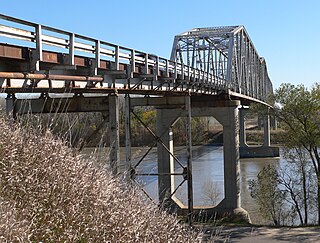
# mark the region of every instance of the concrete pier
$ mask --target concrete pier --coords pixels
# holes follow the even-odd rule
[[[158,165],[158,174],[159,172],[158,181],[158,190],[159,200],[160,204],[166,207],[171,207],[175,204],[172,199],[171,194],[175,190],[174,180],[174,176],[170,174],[174,173],[174,168],[173,147],[173,136],[172,127],[175,122],[179,117],[181,110],[177,109],[167,109],[157,109],[157,136],[162,140],[157,143]]]
[[[239,150],[240,154],[240,158],[256,158],[275,157],[279,157],[279,148],[277,147],[271,146],[270,137],[270,116],[268,115],[264,116],[263,119],[263,129],[264,133],[263,138],[263,145],[261,146],[248,146],[246,143],[245,122],[245,109],[241,108],[240,111],[239,121],[240,125],[240,145]],[[261,122],[261,117],[257,120]],[[258,123],[260,124],[258,127],[262,124]]]

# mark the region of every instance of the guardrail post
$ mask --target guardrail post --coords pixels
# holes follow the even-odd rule
[[[118,45],[116,46],[115,47],[115,70],[119,70],[120,69],[119,66],[120,68],[119,61],[120,61],[119,58],[119,53],[120,49]]]
[[[157,80],[159,75],[159,58],[157,55],[156,57],[155,72],[155,80]]]
[[[75,65],[75,56],[74,58],[75,52],[74,53],[75,44],[74,46],[75,40],[75,35],[74,33],[70,33],[69,36],[69,46],[68,44],[69,52],[69,64],[71,65]]]
[[[95,60],[94,75],[97,75],[98,74],[98,70],[100,67],[100,42],[101,41],[97,40],[95,42]]]
[[[145,53],[145,72],[144,70],[145,74],[146,74],[150,73],[148,71],[148,55],[149,54]]]
[[[135,58],[135,50],[131,50],[131,71],[130,78],[133,78],[134,77],[135,67],[136,69]],[[130,88],[129,86],[128,88]]]
[[[43,59],[42,52],[42,26],[40,25],[36,25],[35,28],[35,32],[36,50],[31,52],[30,63],[31,66],[30,67],[31,71],[40,71],[40,61],[44,60]]]
[[[168,59],[165,60],[166,64],[166,77],[169,77],[169,63]]]
[[[174,76],[175,82],[178,76],[177,71],[177,65],[178,65],[176,61],[174,63]]]

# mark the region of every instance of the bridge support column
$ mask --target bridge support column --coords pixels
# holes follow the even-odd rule
[[[169,175],[174,172],[174,159],[172,155],[173,153],[173,136],[172,127],[175,122],[179,117],[181,110],[175,109],[157,109],[157,119],[156,123],[157,127],[157,136],[162,140],[163,145],[159,140],[157,144],[158,162],[158,174],[159,172],[158,181],[158,185],[159,201],[160,205],[166,208],[171,208],[174,204],[170,196],[174,189],[174,176]]]
[[[225,101],[224,103],[220,103],[218,107],[205,107],[193,108],[193,116],[212,116],[216,118],[223,127],[223,143],[224,165],[224,199],[215,207],[206,210],[207,214],[213,216],[215,212],[220,215],[229,214],[233,217],[241,218],[246,221],[250,221],[248,213],[243,209],[241,208],[240,185],[240,170],[239,147],[239,112],[238,108],[240,105],[240,101]]]
[[[239,144],[239,115],[238,104],[231,105],[230,103],[229,107],[217,108],[224,110],[221,112],[217,112],[216,116],[219,121],[223,126],[223,130],[224,170],[224,192],[225,196],[224,198],[217,207],[217,211],[220,212],[230,213],[231,217],[235,217],[245,221],[250,222],[250,219],[247,211],[241,208],[240,185],[240,167]],[[243,116],[243,112],[241,112],[241,116]]]
[[[268,115],[267,114],[264,118],[263,126],[264,128],[264,144],[262,145],[269,147],[270,147],[270,116]]]
[[[116,94],[112,94],[108,96],[109,102],[109,128],[110,146],[109,157],[111,170],[114,175],[117,175],[119,172],[120,153],[119,134],[119,106],[118,95]]]
[[[224,166],[224,185],[225,197],[223,201],[217,206],[227,210],[227,211],[236,209],[241,207],[240,194],[240,172],[239,149],[239,125],[238,106],[229,106],[231,107],[217,108],[223,110],[223,112],[216,114],[219,121],[223,126]]]
[[[239,136],[240,142],[240,147],[247,147],[246,141],[246,137],[245,122],[245,110],[243,107],[239,109],[239,118],[240,132]]]

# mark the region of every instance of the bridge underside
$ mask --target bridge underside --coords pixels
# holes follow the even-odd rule
[[[5,16],[0,14],[0,20],[26,25],[27,29],[17,29],[14,24],[10,27],[0,24],[0,36],[28,42],[28,45],[19,46],[14,43],[10,44],[0,43],[0,90],[6,94],[7,113],[13,121],[24,114],[81,112],[103,112],[109,127],[110,152],[108,161],[113,174],[117,175],[121,172],[120,167],[120,142],[119,129],[120,113],[119,97],[124,95],[126,162],[123,169],[133,181],[138,176],[137,167],[147,155],[143,156],[137,164],[133,164],[131,150],[131,117],[140,118],[135,113],[135,107],[142,106],[154,107],[156,111],[156,131],[151,130],[140,120],[142,126],[146,128],[154,138],[157,149],[158,179],[158,190],[159,204],[173,211],[187,214],[191,223],[194,211],[193,198],[191,124],[191,117],[213,116],[223,125],[224,183],[224,199],[215,207],[205,209],[209,213],[227,213],[236,214],[249,220],[240,203],[240,188],[239,151],[244,155],[255,155],[245,143],[245,134],[244,117],[240,108],[255,102],[269,106],[265,103],[268,92],[272,92],[272,85],[267,75],[265,62],[258,56],[244,28],[237,28],[241,32],[223,36],[229,45],[228,52],[208,55],[203,49],[196,58],[195,51],[200,50],[198,44],[194,46],[193,63],[202,63],[201,67],[191,66],[176,59],[168,60],[157,56],[56,29]],[[186,145],[187,163],[182,163],[173,153],[172,125],[183,116],[186,120]],[[184,205],[175,194],[180,185],[175,185],[175,176],[182,176],[182,183],[187,183],[188,204]],[[263,149],[270,147],[269,123],[267,118],[265,124],[265,142]],[[174,164],[179,164],[183,172],[176,172]],[[250,67],[250,69],[242,71],[242,67]],[[213,62],[219,55],[220,61]],[[48,46],[54,48],[50,50],[44,48]],[[222,69],[225,75],[219,75]],[[177,54],[182,49],[176,48]]]
[[[119,109],[119,93],[110,93],[103,96],[96,94],[96,96],[77,95],[66,98],[50,98],[50,94],[31,99],[17,99],[12,95],[7,97],[7,111],[11,118],[26,114],[48,113],[91,112],[103,112],[108,122],[110,146],[109,165],[114,174],[119,174],[127,170],[133,180],[140,175],[136,170],[143,159],[136,164],[132,164],[131,151],[131,118],[134,114],[135,107],[154,107],[157,112],[157,128],[154,132],[155,143],[157,144],[158,170],[158,195],[160,205],[165,206],[172,211],[187,215],[191,205],[185,205],[174,195],[181,185],[175,185],[175,177],[182,176],[183,182],[188,183],[188,188],[192,190],[188,195],[188,199],[193,203],[192,180],[191,133],[189,143],[186,149],[191,159],[187,164],[178,161],[173,152],[173,140],[172,125],[181,117],[187,117],[190,109],[190,117],[214,117],[223,125],[224,157],[224,188],[225,196],[219,205],[212,207],[193,208],[193,215],[200,212],[208,217],[218,214],[232,213],[248,220],[246,212],[241,208],[240,197],[240,180],[239,159],[245,144],[244,126],[240,125],[244,123],[243,111],[240,100],[230,100],[220,96],[214,98],[210,96],[191,96],[187,94],[175,96],[149,96],[125,95],[124,112],[125,110],[126,161],[125,165],[120,164]],[[174,165],[178,163],[182,166],[182,173],[177,173]],[[271,146],[267,144],[268,138],[266,138],[266,142],[263,147],[265,155],[270,156],[265,152]],[[263,152],[259,155],[256,148],[251,157],[262,157]],[[191,130],[191,122],[189,122],[186,130]],[[266,135],[269,132],[266,125]]]
[[[58,59],[54,53],[48,54],[48,60],[44,60],[40,66],[49,71],[35,73],[27,72],[30,61],[16,54],[24,52],[22,47],[15,47],[14,52],[9,55],[5,45],[4,52],[0,52],[0,72],[0,83],[3,92],[7,93],[7,112],[12,119],[25,114],[75,112],[103,112],[108,121],[110,146],[109,163],[111,171],[115,174],[120,174],[119,100],[119,96],[124,95],[126,100],[124,109],[126,116],[126,163],[124,167],[133,180],[140,174],[136,172],[137,164],[132,164],[131,151],[130,120],[136,106],[153,106],[157,111],[157,129],[154,133],[157,144],[158,166],[158,190],[159,204],[172,211],[187,215],[191,218],[197,213],[205,213],[207,217],[219,214],[235,214],[244,219],[249,220],[247,213],[241,207],[240,201],[239,158],[239,108],[252,102],[264,102],[229,90],[225,91],[208,86],[199,85],[199,79],[194,76],[183,76],[177,75],[176,79],[171,79],[172,73],[154,75],[152,69],[147,76],[143,71],[136,70],[133,74],[128,73],[128,66],[124,64],[120,70],[114,71],[106,66],[112,66],[113,62],[102,64],[98,71],[99,75],[89,76],[93,67],[85,63],[91,63],[89,59],[79,57],[78,62],[83,64],[74,69],[65,68],[61,63],[52,64],[47,61]],[[183,168],[183,173],[176,173],[174,165],[178,161],[173,152],[172,127],[173,123],[181,117],[187,117],[190,109],[190,117],[205,116],[215,117],[223,126],[224,150],[224,188],[225,196],[218,206],[199,209],[193,206],[191,136],[187,148],[189,159],[187,165],[179,162]],[[181,185],[175,185],[175,176],[183,176],[183,182],[188,183],[188,205],[184,205],[174,194]],[[33,94],[32,99],[20,98],[16,95]],[[247,154],[248,148],[243,153],[245,146],[241,146],[240,153]],[[186,128],[191,131],[191,120]],[[257,153],[252,151],[251,155]]]

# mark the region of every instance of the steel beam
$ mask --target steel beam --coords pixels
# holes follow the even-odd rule
[[[108,102],[108,98],[106,96],[102,97],[91,97],[77,96],[66,98],[55,98],[44,96],[42,96],[36,99],[15,99],[15,110],[18,115],[28,114],[47,113],[84,112],[105,112],[109,110]]]
[[[186,96],[185,99],[186,121],[186,136],[187,156],[187,176],[188,204],[188,221],[189,225],[192,225],[193,219],[193,190],[192,169],[192,136],[191,132],[192,128],[191,115],[191,100],[190,96]]]
[[[131,113],[130,100],[130,96],[127,94],[125,97],[125,104],[124,108],[125,116],[125,139],[126,157],[126,161],[125,170],[128,174],[128,178],[129,176],[132,168],[132,164],[131,158],[132,160],[131,149]]]
[[[108,96],[109,102],[109,136],[110,142],[109,161],[112,173],[116,176],[120,171],[120,154],[119,123],[119,104],[118,95],[116,94],[111,94]]]

